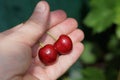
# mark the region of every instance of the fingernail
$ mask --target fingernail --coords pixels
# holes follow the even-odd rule
[[[38,3],[36,9],[37,11],[41,12],[41,13],[45,11],[46,7],[44,2],[42,1]]]

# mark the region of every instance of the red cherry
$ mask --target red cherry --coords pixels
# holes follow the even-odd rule
[[[55,41],[54,48],[61,54],[67,54],[72,50],[73,44],[72,46],[72,41],[68,36],[63,34],[63,36],[62,34],[56,42]]]
[[[46,65],[50,65],[54,63],[55,63],[55,62],[57,59],[58,52],[54,49],[53,45],[49,44],[45,45],[47,46],[42,47],[39,51],[38,56],[39,54],[39,59]]]

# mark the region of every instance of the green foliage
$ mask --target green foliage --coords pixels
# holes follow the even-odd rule
[[[107,61],[111,61],[112,60],[114,56],[113,53],[109,53],[105,55],[104,60]]]
[[[120,39],[120,24],[119,24],[116,29],[116,34],[119,39]]]
[[[84,75],[83,79],[80,80],[105,80],[105,76],[103,71],[100,69],[93,67],[88,67],[82,70],[83,77]]]
[[[83,78],[83,75],[81,74],[82,68],[82,64],[80,62],[80,58],[71,68],[69,71],[69,76],[70,80],[79,80]]]
[[[82,55],[81,54],[81,59],[83,63],[88,64],[92,64],[96,62],[96,57],[93,52],[94,45],[89,42],[85,42],[84,46],[85,44],[85,49]],[[89,56],[89,57],[88,58],[88,56]]]
[[[102,40],[104,41],[99,40],[99,39],[94,42],[92,42],[88,39],[84,42],[86,43],[90,42],[91,46],[90,48],[94,47],[95,48],[100,48],[101,51],[99,52],[98,50],[98,54],[102,53],[101,57],[99,58],[96,56],[95,56],[98,62],[99,60],[102,62],[93,63],[96,65],[100,64],[99,65],[99,68],[101,64],[103,68],[104,66],[104,70],[106,73],[104,75],[104,79],[100,79],[103,80],[106,78],[108,80],[115,80],[117,79],[117,75],[118,69],[120,66],[120,48],[120,0],[89,0],[90,4],[90,10],[88,14],[87,15],[84,20],[84,25],[85,23],[86,27],[91,28],[93,30],[94,36],[92,33],[91,36],[95,38],[93,39],[100,37],[104,38]],[[83,55],[90,53],[91,50],[86,48]],[[95,47],[97,45],[93,45],[96,43],[100,46],[99,47]],[[86,60],[85,57],[81,60]],[[97,75],[95,76],[102,75],[96,73]],[[105,43],[103,46],[102,43],[105,42]],[[89,48],[89,46],[84,47],[87,48]],[[94,79],[92,80],[96,80],[98,79]],[[106,32],[109,31],[110,33]],[[97,67],[98,67],[98,66],[94,66]],[[87,36],[89,36],[88,34]],[[92,73],[91,71],[90,73]],[[99,36],[96,36],[97,35]],[[89,71],[88,72],[89,74]]]
[[[110,26],[112,23],[114,16],[112,12],[110,12],[112,11],[108,9],[98,10],[100,9],[96,10],[94,12],[94,10],[88,14],[88,15],[85,20],[85,24],[89,27],[92,28],[94,33],[99,33],[105,30],[110,27]]]
[[[112,24],[116,24],[118,26],[116,30],[116,34],[120,39],[120,33],[119,35],[120,29],[119,30],[120,25],[119,27],[120,23],[120,0],[98,0],[100,1],[94,0],[90,0],[90,5],[91,9],[84,21],[84,22],[88,27],[92,28],[94,33],[100,33],[104,31],[110,27],[111,27]]]
[[[114,6],[115,13],[115,17],[114,22],[118,25],[120,25],[120,0],[115,0],[115,8]]]
[[[112,35],[111,36],[107,46],[110,52],[116,52],[113,54],[119,53],[120,49],[120,41],[117,37],[117,36],[114,35],[116,34]]]

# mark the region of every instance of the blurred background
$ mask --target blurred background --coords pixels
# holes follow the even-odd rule
[[[52,11],[57,9],[61,9],[63,10],[67,13],[68,17],[72,17],[76,19],[77,20],[79,24],[79,28],[83,30],[85,34],[85,38],[83,42],[85,46],[85,49],[83,53],[79,59],[63,76],[58,79],[61,80],[120,80],[120,33],[120,0],[45,0],[50,4],[51,10]],[[27,20],[30,16],[31,15],[36,4],[39,0],[0,0],[0,32],[1,32],[10,28],[18,24]]]

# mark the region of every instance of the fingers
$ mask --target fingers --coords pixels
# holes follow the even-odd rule
[[[71,19],[73,18],[69,18],[65,20],[63,21],[65,22],[62,22],[59,24],[48,30],[49,33],[53,35],[56,39],[62,34],[68,34],[75,30],[76,29],[78,25],[76,21],[77,20]],[[53,43],[56,41],[47,34],[45,34],[40,40],[40,42],[44,43],[43,44]]]
[[[57,63],[51,66],[48,66],[46,69],[47,73],[51,75],[48,77],[55,78],[53,80],[57,79],[59,77],[69,69],[67,68],[71,68],[69,67],[74,64],[81,54],[84,48],[83,44],[78,42],[79,43],[74,44],[73,49],[71,53],[67,55],[59,56],[58,61],[56,62]]]
[[[84,36],[83,30],[82,32],[80,29],[76,29],[77,24],[78,23],[74,22],[74,25],[68,25],[66,26],[71,28],[65,28],[67,27],[63,26],[69,22],[70,24],[69,19],[67,23],[66,21],[63,25],[63,23],[59,24],[59,26],[57,25],[49,30],[49,32],[52,31],[51,33],[57,37],[58,39],[59,35],[63,34],[67,34],[72,40],[73,44],[73,50],[69,53],[71,54],[65,55],[63,55],[58,57],[58,61],[56,61],[56,63],[50,66],[47,66],[46,69],[47,73],[51,75],[49,77],[53,78],[53,80],[57,79],[59,77],[65,72],[66,72],[71,65],[74,64],[81,54],[84,48],[83,44],[79,42],[83,40]],[[53,42],[56,42],[54,40],[50,39],[49,35],[48,37],[45,37],[47,38],[43,40],[46,40],[45,44],[48,43],[48,42],[53,44]],[[54,30],[56,30],[59,32],[54,33]],[[59,27],[61,27],[57,29],[53,29],[56,28]],[[72,26],[73,28],[70,27]],[[64,31],[65,29],[65,33]]]
[[[60,22],[62,23],[58,24],[47,31],[50,32],[54,37],[58,38],[61,34],[68,34],[76,29],[78,24],[77,24],[76,20],[72,19],[73,18],[69,18],[65,20],[63,21],[65,22]],[[52,44],[56,41],[47,34],[45,34],[41,37],[40,42],[44,44],[44,45],[48,44]],[[37,50],[39,46],[39,41],[33,48],[33,56],[34,58],[37,54]],[[82,31],[81,30],[81,32],[82,32]],[[81,33],[80,32],[80,34],[81,34]]]
[[[27,21],[26,22],[23,26],[24,27],[22,27],[9,36],[10,37],[12,37],[8,39],[10,39],[21,42],[22,43],[26,44],[31,46],[34,45],[34,44],[46,30],[48,27],[49,13],[49,7],[48,3],[44,1],[40,1],[37,5],[34,12],[33,13],[29,20]]]
[[[82,30],[78,29],[74,30],[73,32],[68,35],[71,39],[73,43],[74,41],[74,43],[82,41],[84,38],[84,34]]]
[[[67,19],[63,22],[59,24],[54,27],[53,27],[47,32],[50,32],[53,36],[57,38],[62,34],[68,34],[71,38],[73,42],[78,42],[79,40],[79,42],[83,40],[84,36],[84,33],[80,30],[75,28],[77,28],[77,22],[73,19],[69,18]],[[40,46],[39,43],[41,42],[42,43],[45,45],[48,44],[52,44],[56,41],[47,34],[45,34],[41,37],[40,42],[39,41],[35,46],[34,45],[32,52],[33,50],[33,57],[36,57],[37,55],[38,47]]]
[[[83,40],[84,39],[84,35],[83,31],[79,29],[75,29],[74,31],[67,35],[71,38],[71,39],[73,43],[74,44],[79,42]],[[32,54],[34,58],[35,56],[36,58],[38,51],[38,49],[40,46],[38,42],[33,48],[32,52],[33,51],[32,53],[34,54]],[[46,44],[54,44],[55,40],[51,40],[51,37],[47,37],[46,42],[43,42],[44,46]],[[62,33],[61,32],[61,34],[62,34]]]
[[[58,24],[65,20],[67,16],[65,12],[61,10],[57,10],[50,13],[50,18],[49,29]]]

